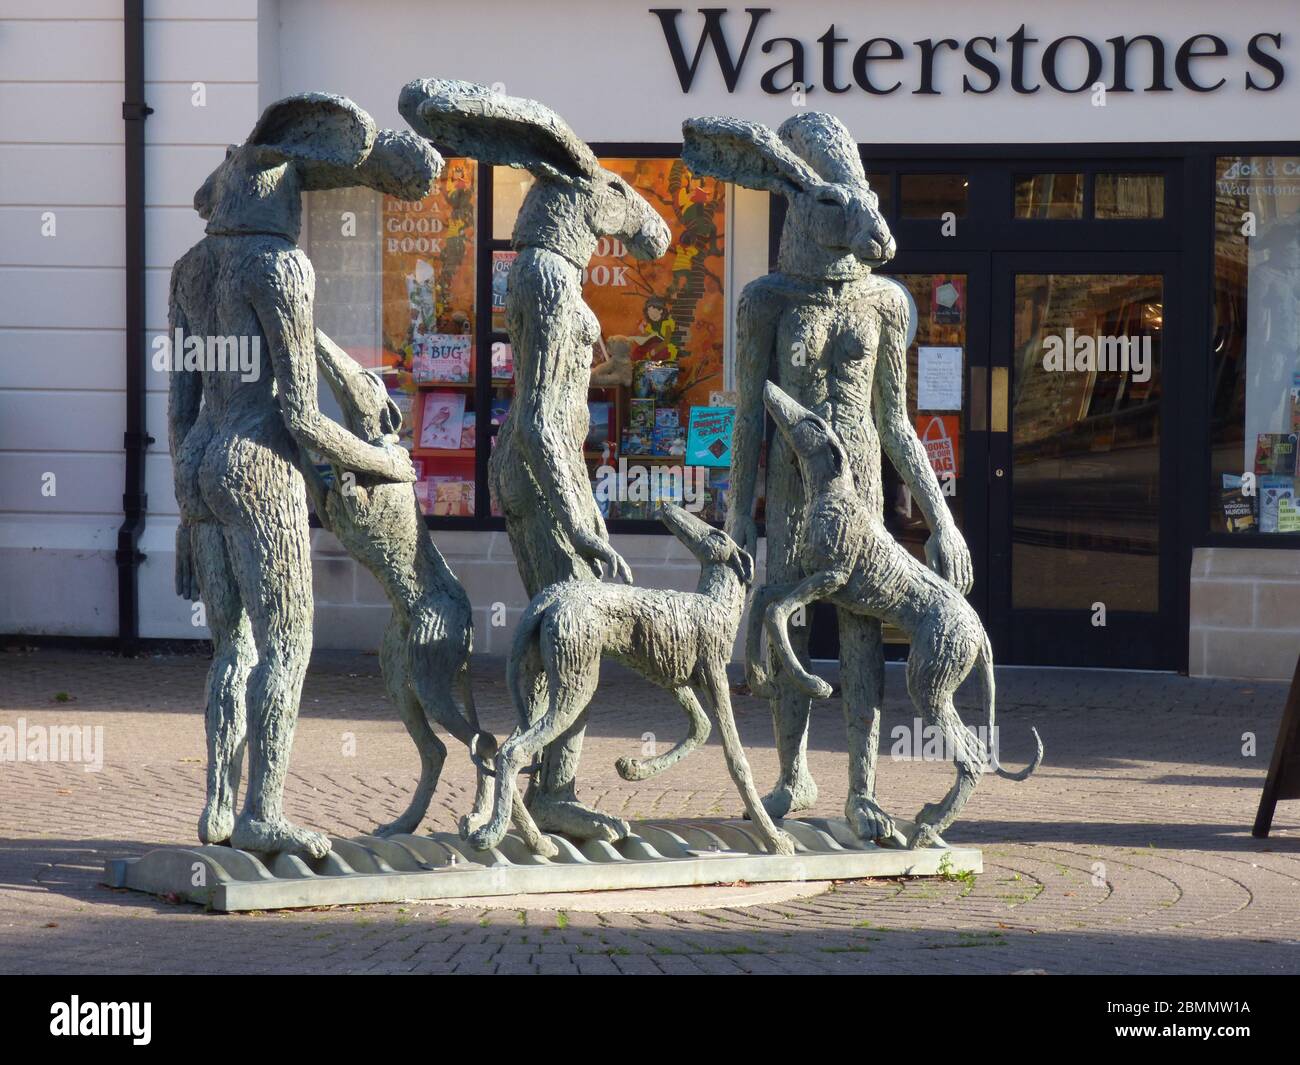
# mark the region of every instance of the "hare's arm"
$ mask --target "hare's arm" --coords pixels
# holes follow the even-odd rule
[[[173,366],[169,375],[168,431],[171,453],[175,457],[198,416],[202,395],[202,375],[196,370],[187,371],[180,368],[179,361],[180,352],[172,352]],[[174,338],[179,330],[183,334],[188,334],[188,323],[179,299],[177,278],[173,273],[169,302],[169,336]]]
[[[728,518],[728,529],[734,533],[738,527],[737,522],[752,517],[759,456],[764,438],[765,414],[762,398],[764,385],[769,378],[774,378],[773,356],[777,322],[781,311],[773,297],[758,282],[747,286],[741,294],[737,313],[736,378],[738,401],[733,431],[732,490]]]
[[[558,380],[563,371],[559,363],[574,357],[573,320],[578,309],[570,305],[577,292],[552,284],[553,277],[534,278],[536,307],[515,321],[511,339],[516,343],[516,396],[519,409],[515,426],[515,443],[524,451],[530,472],[559,522],[561,532],[570,542],[594,535],[605,540],[605,530],[594,501],[581,454],[564,432],[574,412],[564,409]]]
[[[269,345],[271,365],[279,391],[281,409],[287,427],[300,444],[315,450],[339,468],[390,479],[395,471],[393,453],[388,449],[367,444],[321,413],[317,404],[316,336],[312,318],[315,279],[306,256],[296,249],[288,253],[277,250],[259,257],[258,267],[246,281],[246,295],[255,310]]]
[[[883,449],[917,502],[929,528],[936,532],[953,522],[950,513],[943,500],[940,485],[908,414],[906,396],[906,309],[900,296],[895,303],[891,295],[890,304],[882,319],[874,388],[875,392],[873,407]]]
[[[906,312],[901,294],[883,316],[875,382],[874,410],[883,448],[920,507],[932,535],[925,546],[926,559],[931,568],[965,595],[974,584],[974,571],[969,551],[943,498],[940,485],[909,417],[906,406]]]

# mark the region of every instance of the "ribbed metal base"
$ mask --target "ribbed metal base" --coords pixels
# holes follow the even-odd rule
[[[560,853],[549,859],[531,854],[521,839],[511,833],[498,849],[480,852],[450,833],[332,839],[333,851],[323,859],[309,860],[290,855],[262,856],[221,846],[159,848],[137,859],[115,859],[107,862],[105,881],[109,886],[183,898],[222,912],[505,895],[719,884],[982,873],[982,855],[975,849],[941,847],[913,850],[878,846],[855,839],[843,819],[788,819],[779,823],[796,841],[795,856],[768,854],[746,821],[703,819],[633,823],[633,835],[614,844],[594,840],[579,844],[552,834]],[[906,834],[913,827],[903,821],[899,826]]]

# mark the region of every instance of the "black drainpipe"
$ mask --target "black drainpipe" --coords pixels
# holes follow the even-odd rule
[[[138,568],[145,556],[138,549],[147,510],[145,486],[145,461],[147,448],[155,439],[146,432],[146,374],[148,347],[145,332],[145,172],[144,167],[145,117],[153,111],[145,103],[143,0],[124,0],[124,101],[121,109],[125,125],[125,236],[126,430],[124,435],[125,475],[123,502],[124,519],[119,529],[116,556],[118,572],[118,644],[121,655],[138,654],[139,629]]]

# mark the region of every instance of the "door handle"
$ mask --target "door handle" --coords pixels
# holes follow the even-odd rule
[[[1004,433],[1008,431],[1009,387],[1009,367],[992,367],[990,404],[991,408],[991,432]]]

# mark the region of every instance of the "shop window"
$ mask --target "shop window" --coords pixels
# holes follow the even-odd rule
[[[888,172],[869,172],[865,174],[871,189],[877,195],[879,211],[887,218],[892,218],[894,213],[892,179],[892,174]]]
[[[1015,175],[1014,217],[1018,219],[1079,219],[1083,218],[1084,177],[1082,173],[1043,173]]]
[[[493,223],[492,240],[497,241],[509,241],[512,235],[515,222],[524,198],[534,182],[532,175],[524,170],[507,166],[495,166],[493,172],[492,213]]]
[[[490,209],[493,236],[485,246],[477,230],[480,177],[472,160],[450,159],[432,194],[414,205],[360,189],[308,195],[304,240],[317,272],[316,322],[362,364],[381,373],[403,416],[402,440],[415,461],[421,505],[430,516],[468,518],[499,514],[486,484],[477,480],[478,458],[492,447],[514,397],[514,358],[505,323],[506,282],[515,254],[507,245],[532,178],[508,166],[493,168]],[[654,519],[658,501],[677,501],[720,524],[727,508],[734,395],[725,388],[726,185],[691,175],[679,159],[602,159],[651,202],[668,221],[672,239],[667,254],[655,262],[637,261],[616,239],[602,239],[584,276],[584,298],[600,321],[601,334],[593,350],[586,457],[594,495],[608,519]],[[476,335],[480,265],[491,273],[480,286],[490,304],[488,335]],[[489,377],[484,411],[476,403],[481,376]],[[322,407],[338,417],[338,408],[322,386]]]
[[[1164,177],[1159,174],[1131,173],[1099,173],[1094,176],[1094,217],[1098,219],[1159,219],[1164,217]]]
[[[1300,432],[1300,157],[1274,156],[1220,157],[1216,164],[1214,326],[1212,336],[1211,448],[1212,452],[1211,530],[1235,534],[1300,533],[1300,508],[1297,504],[1297,436]]]
[[[316,323],[361,364],[380,373],[402,415],[401,441],[411,451],[418,478],[416,490],[425,513],[470,518],[476,513],[475,455],[476,419],[474,388],[479,352],[475,331],[477,253],[477,166],[471,159],[449,159],[432,193],[416,204],[358,189],[308,195],[307,247],[317,274]],[[338,410],[322,384],[322,407],[330,413]]]
[[[595,496],[608,519],[653,520],[658,500],[685,503],[711,521],[722,522],[729,488],[731,428],[735,399],[724,387],[726,188],[722,182],[693,175],[679,159],[611,158],[600,160],[654,205],[668,222],[671,234],[668,253],[652,263],[635,259],[616,240],[602,240],[586,271],[584,298],[600,322],[601,332],[594,350],[587,459]]]
[[[966,175],[955,173],[933,173],[929,174],[902,174],[901,179],[901,212],[903,218],[920,219],[937,219],[949,213],[959,218],[967,216],[968,179]]]

